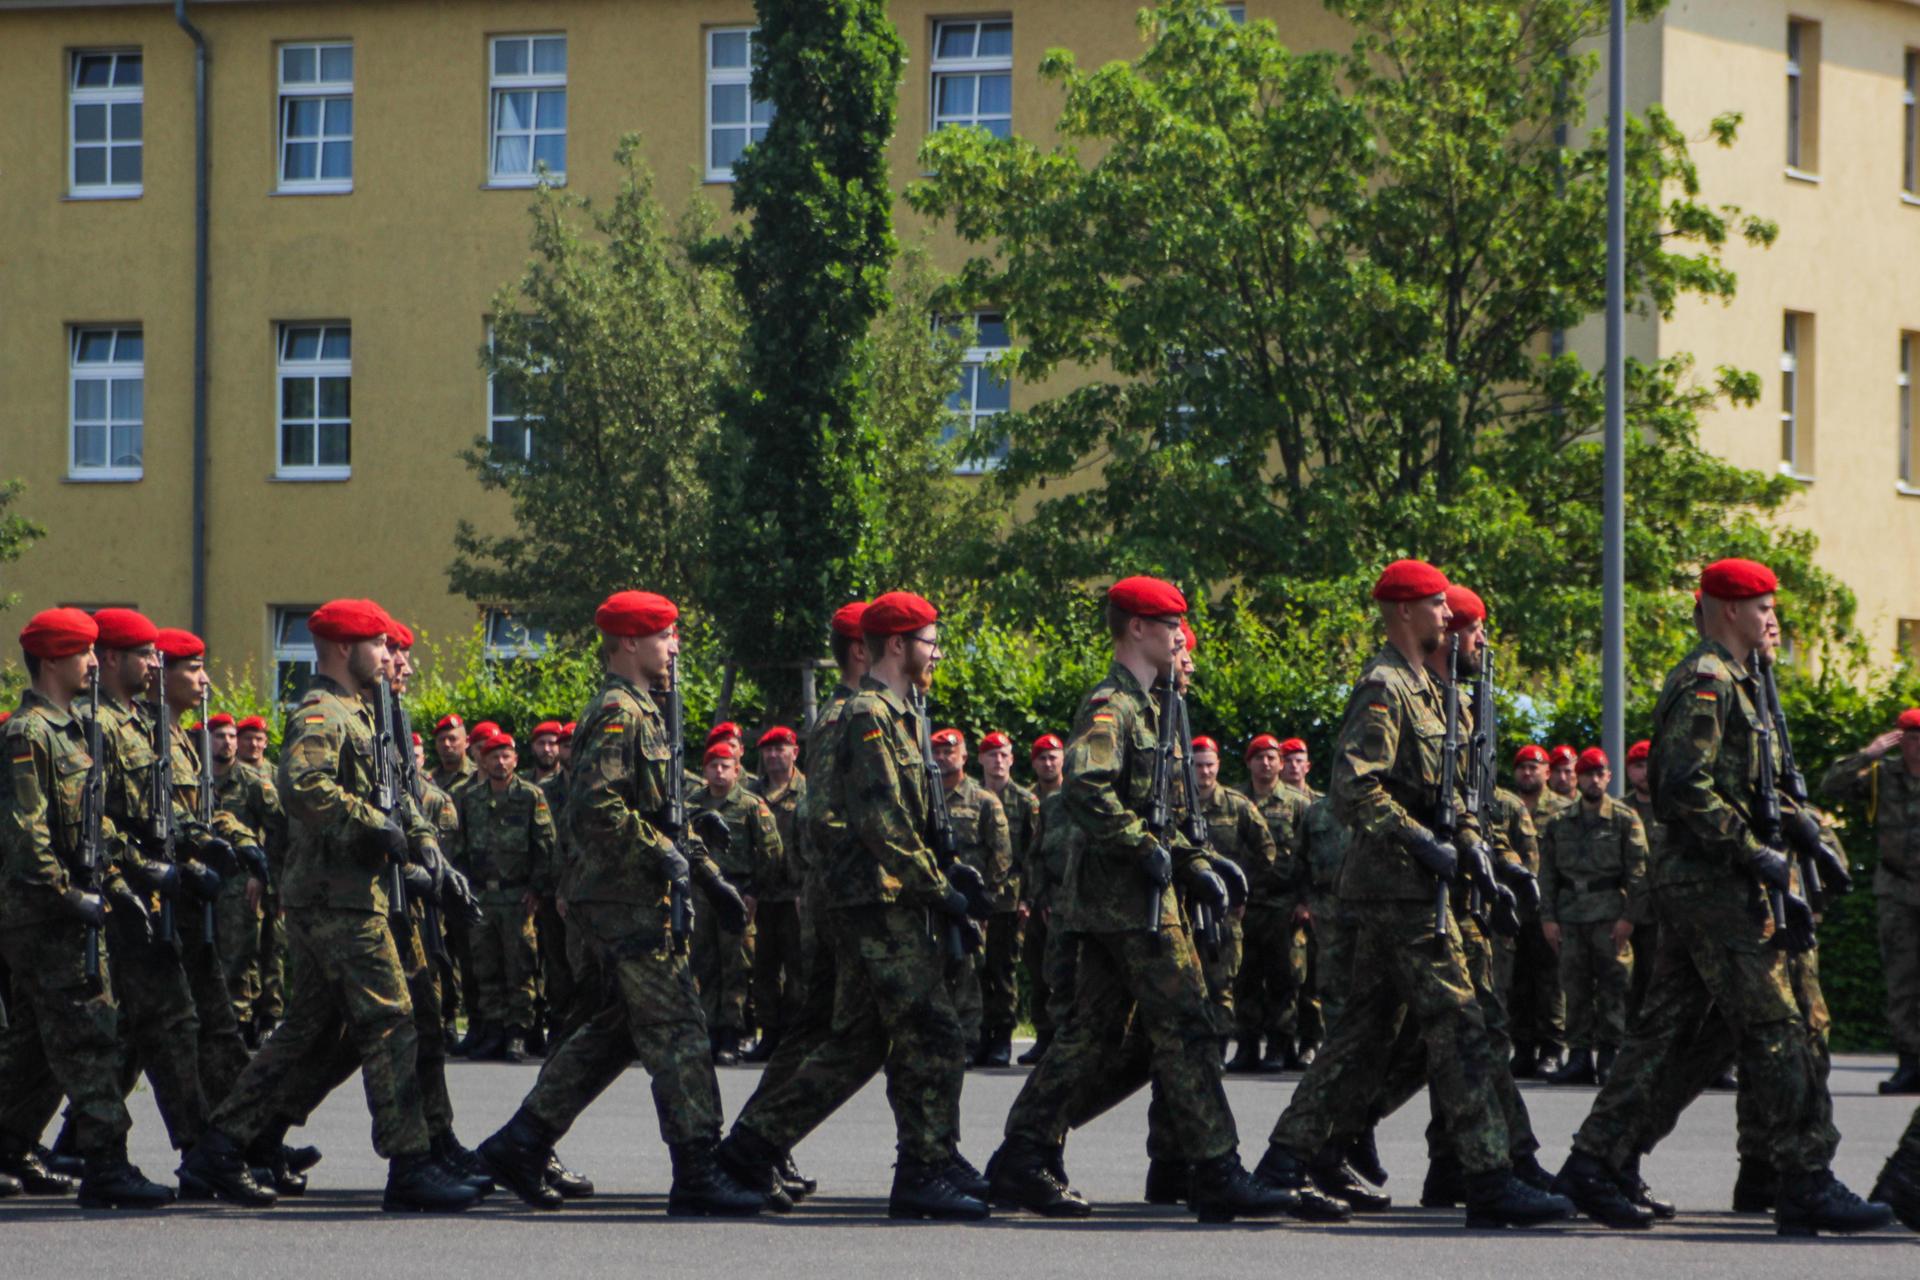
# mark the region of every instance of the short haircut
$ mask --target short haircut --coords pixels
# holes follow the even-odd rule
[[[863,636],[848,636],[835,631],[830,635],[830,647],[833,658],[837,666],[844,670],[849,666],[855,645],[864,645]]]
[[[23,654],[26,671],[30,680],[38,680],[42,661],[39,656],[29,653]]]
[[[1104,606],[1105,620],[1110,636],[1116,638],[1123,634],[1129,622],[1136,616],[1109,600]]]

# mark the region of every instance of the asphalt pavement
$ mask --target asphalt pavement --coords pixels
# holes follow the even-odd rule
[[[822,1188],[793,1215],[738,1222],[667,1219],[663,1208],[670,1174],[645,1075],[636,1067],[615,1084],[559,1147],[566,1162],[596,1179],[598,1195],[553,1214],[535,1214],[503,1192],[468,1214],[434,1219],[379,1211],[385,1164],[372,1154],[363,1095],[353,1083],[337,1092],[293,1140],[318,1143],[326,1153],[306,1197],[267,1211],[180,1205],[156,1214],[82,1213],[68,1201],[0,1201],[0,1277],[222,1277],[334,1276],[432,1278],[727,1275],[731,1277],[991,1276],[1111,1277],[1156,1274],[1190,1278],[1277,1270],[1321,1276],[1548,1277],[1667,1275],[1786,1278],[1913,1275],[1920,1266],[1920,1236],[1897,1227],[1865,1237],[1779,1240],[1769,1220],[1727,1210],[1735,1170],[1733,1095],[1706,1094],[1643,1169],[1657,1191],[1680,1204],[1681,1217],[1648,1233],[1612,1233],[1585,1221],[1527,1231],[1465,1232],[1460,1212],[1413,1208],[1425,1168],[1426,1105],[1419,1100],[1383,1124],[1379,1141],[1396,1207],[1341,1227],[1314,1227],[1288,1222],[1202,1227],[1181,1210],[1143,1205],[1145,1094],[1073,1136],[1066,1157],[1073,1183],[1096,1204],[1092,1220],[1058,1224],[1006,1211],[979,1225],[894,1224],[884,1215],[894,1141],[882,1081],[875,1081],[798,1149],[798,1163]],[[1879,1097],[1873,1087],[1891,1068],[1886,1057],[1840,1057],[1832,1081],[1843,1140],[1836,1172],[1864,1195],[1917,1100]],[[506,1119],[533,1080],[538,1065],[454,1064],[449,1076],[462,1138],[472,1146]],[[964,1151],[983,1166],[1025,1071],[970,1072],[963,1101]],[[1545,1163],[1556,1168],[1594,1090],[1525,1084]],[[1228,1079],[1249,1166],[1298,1077]],[[175,1164],[148,1091],[133,1097],[132,1156],[151,1176],[168,1178]],[[720,1071],[729,1115],[744,1102],[759,1077],[757,1068]]]

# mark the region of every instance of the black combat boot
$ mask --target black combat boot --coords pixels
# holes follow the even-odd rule
[[[1565,1196],[1538,1190],[1503,1169],[1465,1176],[1466,1226],[1470,1229],[1499,1229],[1513,1226],[1524,1227],[1571,1219],[1574,1215],[1574,1203]]]
[[[0,1199],[9,1199],[25,1195],[25,1187],[20,1181],[9,1174],[0,1173]]]
[[[1546,1075],[1546,1082],[1556,1085],[1591,1085],[1597,1083],[1593,1056],[1590,1050],[1582,1048],[1570,1052],[1564,1065]]]
[[[387,1212],[452,1213],[469,1209],[480,1202],[481,1196],[470,1184],[458,1180],[429,1152],[391,1158],[382,1207]]]
[[[731,1067],[737,1065],[739,1060],[738,1047],[740,1037],[738,1033],[723,1030],[710,1038],[710,1049],[712,1062],[717,1067]]]
[[[1777,1234],[1784,1236],[1815,1236],[1822,1231],[1841,1234],[1876,1230],[1894,1221],[1894,1210],[1887,1204],[1862,1199],[1843,1184],[1827,1169],[1810,1173],[1781,1174],[1777,1184],[1775,1214]]]
[[[174,1202],[175,1190],[148,1180],[127,1158],[124,1137],[115,1140],[110,1148],[99,1157],[86,1160],[84,1173],[77,1192],[79,1207],[87,1209],[159,1209]]]
[[[241,1150],[220,1130],[210,1129],[186,1153],[177,1173],[180,1198],[190,1200],[220,1200],[244,1207],[264,1208],[272,1206],[277,1200],[275,1191],[260,1186],[253,1177],[250,1165]]]
[[[698,1139],[671,1145],[673,1176],[666,1209],[669,1216],[707,1216],[742,1217],[756,1215],[768,1206],[765,1195],[734,1180],[721,1166],[715,1156],[716,1140]]]
[[[85,1174],[85,1161],[74,1151],[59,1152],[51,1151],[43,1145],[35,1145],[31,1150],[49,1172],[73,1179],[76,1183]]]
[[[1058,1153],[1024,1138],[1008,1138],[989,1160],[987,1171],[990,1201],[1003,1207],[1024,1209],[1048,1218],[1086,1218],[1093,1212],[1090,1203],[1069,1187],[1062,1168],[1058,1168]]]
[[[430,1151],[455,1180],[469,1184],[482,1198],[496,1190],[497,1186],[476,1154],[464,1146],[452,1132],[430,1138]]]
[[[1347,1221],[1354,1210],[1345,1200],[1328,1194],[1315,1186],[1309,1164],[1281,1147],[1269,1146],[1252,1175],[1265,1184],[1289,1194],[1296,1203],[1287,1211],[1291,1216],[1308,1221]]]
[[[1890,1078],[1878,1084],[1878,1092],[1883,1095],[1912,1094],[1920,1093],[1920,1055],[1902,1052],[1898,1057],[1898,1064],[1894,1073]]]
[[[1758,1214],[1769,1213],[1775,1208],[1778,1176],[1771,1162],[1763,1159],[1742,1157],[1732,1195],[1732,1211],[1736,1213]]]
[[[761,1194],[770,1210],[776,1213],[790,1213],[794,1206],[794,1199],[786,1190],[779,1174],[779,1166],[783,1153],[758,1135],[737,1124],[716,1148],[715,1155],[720,1165],[735,1182]]]
[[[888,1217],[956,1221],[982,1220],[990,1215],[986,1201],[961,1193],[948,1180],[943,1167],[924,1163],[901,1156],[896,1162],[896,1172],[888,1204]]]
[[[1516,1080],[1536,1078],[1538,1070],[1538,1049],[1530,1042],[1515,1042],[1510,1068],[1512,1076]]]
[[[1920,1158],[1897,1150],[1895,1154],[1888,1159],[1871,1192],[1870,1200],[1888,1205],[1903,1224],[1916,1231],[1920,1231]]]
[[[1613,1172],[1600,1159],[1575,1149],[1569,1156],[1555,1180],[1553,1193],[1570,1201],[1581,1212],[1608,1227],[1616,1229],[1649,1229],[1656,1217],[1651,1209],[1633,1203],[1623,1192]]]
[[[1596,1057],[1595,1068],[1596,1083],[1605,1085],[1618,1055],[1618,1047],[1610,1044],[1602,1044],[1599,1049]]]
[[[79,1184],[79,1179],[56,1173],[49,1169],[35,1151],[31,1148],[15,1152],[0,1152],[0,1174],[10,1178],[21,1190],[15,1193],[39,1196],[65,1196],[74,1194]]]
[[[1455,1153],[1451,1149],[1431,1154],[1428,1171],[1422,1189],[1419,1202],[1422,1208],[1452,1208],[1467,1203],[1467,1188],[1465,1176]]]
[[[1549,1192],[1553,1191],[1553,1175],[1541,1166],[1534,1151],[1511,1153],[1512,1171],[1516,1177],[1539,1190]]]
[[[1188,1198],[1192,1175],[1192,1164],[1183,1160],[1164,1160],[1152,1159],[1149,1164],[1145,1182],[1144,1199],[1148,1204],[1163,1205],[1182,1205]]]
[[[476,1154],[486,1172],[499,1184],[510,1190],[529,1206],[540,1210],[557,1210],[562,1206],[563,1196],[548,1184],[546,1177],[547,1164],[556,1135],[523,1108],[498,1131],[483,1141]]]
[[[1568,1052],[1567,1047],[1553,1041],[1546,1041],[1540,1047],[1538,1062],[1538,1071],[1543,1075],[1548,1075],[1564,1064]]]
[[[523,1050],[525,1054],[538,1058],[547,1057],[549,1042],[545,1029],[544,1018],[536,1017],[531,1026],[527,1029],[523,1038]]]
[[[1268,1218],[1291,1214],[1299,1208],[1299,1198],[1291,1191],[1265,1182],[1246,1171],[1237,1153],[1230,1153],[1193,1165],[1188,1207],[1204,1223],[1227,1223],[1239,1218]]]
[[[292,1149],[285,1146],[284,1137],[288,1123],[276,1121],[260,1132],[247,1149],[246,1154],[256,1182],[271,1187],[281,1197],[299,1197],[305,1194],[309,1180],[290,1164],[289,1155]],[[318,1149],[306,1148],[315,1154],[317,1163]]]
[[[1036,1034],[1036,1039],[1028,1050],[1020,1055],[1017,1060],[1019,1065],[1031,1066],[1037,1064],[1044,1055],[1052,1040],[1053,1036],[1051,1031],[1041,1031]]]
[[[1298,1068],[1299,1062],[1292,1039],[1286,1036],[1270,1035],[1266,1039],[1266,1050],[1256,1067],[1258,1074],[1275,1075]]]
[[[517,1064],[525,1060],[525,1044],[527,1033],[525,1028],[515,1025],[508,1027],[501,1037],[499,1045],[491,1055],[492,1060],[512,1064]]]
[[[1237,1039],[1234,1056],[1225,1064],[1225,1072],[1232,1074],[1253,1074],[1258,1072],[1260,1067],[1260,1039],[1256,1036],[1242,1036]]]
[[[752,1064],[763,1064],[769,1061],[777,1050],[781,1036],[777,1029],[765,1029],[757,1041],[748,1049],[740,1055],[740,1062]]]
[[[565,1166],[553,1150],[549,1149],[547,1161],[544,1171],[544,1179],[547,1185],[566,1199],[590,1198],[594,1193],[596,1187],[590,1178]]]
[[[798,1169],[794,1161],[791,1151],[787,1151],[776,1164],[775,1172],[787,1194],[796,1202],[814,1193],[817,1189],[817,1180],[805,1176]]]
[[[948,1161],[942,1173],[950,1184],[964,1195],[987,1202],[990,1192],[989,1180],[965,1158],[956,1145],[952,1150]]]
[[[1391,1206],[1391,1196],[1370,1187],[1345,1159],[1344,1145],[1329,1142],[1313,1159],[1310,1168],[1313,1184],[1327,1195],[1343,1201],[1357,1214],[1383,1212]]]
[[[1349,1140],[1345,1150],[1347,1165],[1376,1187],[1383,1187],[1387,1182],[1389,1176],[1380,1159],[1377,1148],[1376,1133],[1377,1117],[1374,1117],[1363,1133]]]
[[[1660,1221],[1671,1220],[1677,1216],[1677,1209],[1674,1203],[1655,1196],[1640,1172],[1641,1154],[1635,1154],[1620,1172],[1617,1179],[1622,1192],[1631,1203],[1649,1211]]]
[[[494,1059],[505,1045],[505,1028],[492,1024],[478,1024],[462,1043],[462,1055],[472,1061],[486,1061]]]
[[[1011,1043],[1011,1030],[1002,1030],[991,1033],[984,1037],[980,1065],[990,1068],[1001,1068],[1010,1067],[1012,1058]]]

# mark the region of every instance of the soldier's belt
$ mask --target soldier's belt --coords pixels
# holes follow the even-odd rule
[[[1572,882],[1578,892],[1590,893],[1605,891],[1616,891],[1624,888],[1624,880],[1620,875],[1600,877],[1581,882],[1577,881]]]
[[[524,891],[528,886],[530,882],[525,880],[513,881],[493,879],[484,881],[480,884],[482,889],[491,892],[520,890]]]

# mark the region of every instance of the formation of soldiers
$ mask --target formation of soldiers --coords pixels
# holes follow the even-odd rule
[[[647,1070],[672,1164],[670,1215],[786,1213],[815,1190],[793,1149],[883,1069],[897,1128],[891,1216],[971,1221],[997,1206],[1070,1219],[1094,1213],[1065,1168],[1070,1132],[1148,1086],[1146,1197],[1214,1222],[1282,1216],[1329,1223],[1388,1207],[1374,1129],[1425,1087],[1433,1102],[1423,1206],[1463,1207],[1469,1227],[1521,1226],[1585,1215],[1610,1228],[1646,1228],[1676,1212],[1641,1179],[1640,1163],[1699,1093],[1739,1070],[1739,1210],[1771,1213],[1782,1235],[1920,1226],[1920,1111],[1864,1200],[1839,1183],[1813,924],[1850,873],[1794,765],[1772,681],[1775,577],[1761,564],[1728,559],[1702,571],[1697,646],[1667,677],[1650,738],[1629,750],[1624,801],[1602,750],[1523,748],[1505,788],[1492,776],[1491,661],[1483,600],[1417,560],[1389,564],[1373,589],[1386,639],[1348,695],[1325,795],[1311,789],[1305,742],[1261,733],[1245,746],[1246,789],[1220,783],[1221,744],[1191,731],[1185,696],[1203,661],[1172,583],[1126,577],[1105,598],[1113,661],[1064,734],[1030,744],[1031,787],[1014,779],[1014,742],[930,724],[925,696],[941,654],[938,609],[901,590],[840,608],[829,633],[840,682],[805,735],[777,725],[757,737],[758,775],[744,773],[740,727],[716,724],[690,769],[678,693],[678,608],[656,593],[617,591],[596,612],[605,682],[576,720],[535,725],[524,771],[513,735],[448,714],[423,738],[406,718],[412,631],[371,600],[336,599],[311,615],[317,671],[268,766],[266,723],[209,715],[204,644],[126,609],[47,609],[20,632],[31,686],[0,728],[10,763],[0,801],[0,946],[8,1020],[0,1036],[0,1194],[74,1195],[84,1207],[157,1208],[180,1196],[261,1208],[302,1191],[320,1152],[286,1140],[330,1092],[360,1071],[393,1211],[460,1211],[501,1187],[543,1211],[594,1192],[556,1153],[572,1124],[630,1064]],[[1882,1092],[1920,1092],[1919,709],[1821,780],[1835,798],[1866,797],[1880,844],[1878,888],[1899,1068]],[[1024,971],[1036,1041],[1001,1143],[981,1171],[959,1149],[961,1083],[967,1067],[1009,1065]],[[520,1108],[474,1150],[457,1138],[444,1064],[454,1055],[545,1059]],[[1516,1077],[1601,1085],[1562,1168],[1546,1170]],[[1305,1071],[1253,1168],[1243,1163],[1224,1073]],[[180,1161],[175,1192],[128,1161],[126,1096],[144,1073]],[[715,1067],[762,1061],[761,1082],[724,1134]],[[64,1097],[67,1122],[51,1148],[41,1145]]]

